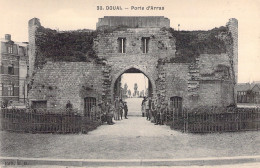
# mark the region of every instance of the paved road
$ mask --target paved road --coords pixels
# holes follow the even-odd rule
[[[141,116],[142,114],[141,109],[141,105],[143,98],[129,98],[125,100],[127,103],[129,111],[129,116]]]
[[[6,132],[0,132],[1,138],[1,156],[16,157],[39,157],[62,158],[95,159],[170,159],[187,158],[212,157],[260,155],[260,132],[246,132],[234,133],[212,134],[205,135],[191,134],[185,134],[172,130],[167,125],[160,126],[152,124],[144,118],[140,117],[130,117],[127,120],[117,121],[115,125],[101,125],[98,129],[87,134],[71,135],[33,134],[21,134]]]
[[[213,157],[246,156],[260,155],[260,132],[240,132],[236,133],[208,134],[203,135],[195,134],[186,134],[172,130],[167,126],[163,125],[161,126],[155,125],[144,118],[139,116],[129,116],[129,119],[125,119],[121,121],[116,121],[116,125],[102,125],[95,130],[86,134],[72,134],[68,135],[46,134],[23,134],[7,132],[0,132],[1,140],[0,150],[1,156],[8,157],[38,157],[59,158],[82,159],[175,159],[190,158]],[[129,107],[130,111],[135,108],[137,109],[141,106],[137,105],[134,107]],[[141,103],[141,99],[139,100],[132,99],[133,101]]]

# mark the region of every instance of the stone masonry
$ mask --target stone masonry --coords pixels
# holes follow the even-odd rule
[[[41,26],[39,20],[35,18],[29,21],[30,67],[30,82],[31,88],[29,92],[29,97],[31,101],[43,100],[47,102],[47,108],[64,108],[68,100],[72,101],[73,107],[81,111],[85,111],[84,100],[85,97],[95,97],[98,102],[102,101],[113,101],[116,95],[115,91],[115,84],[122,74],[129,71],[141,72],[148,78],[151,84],[150,94],[162,104],[169,104],[170,97],[180,97],[184,108],[193,108],[201,106],[227,106],[236,103],[235,97],[235,86],[237,82],[237,19],[230,19],[227,25],[228,33],[220,33],[217,38],[225,42],[226,48],[226,52],[216,53],[211,53],[208,51],[201,52],[193,61],[187,62],[178,62],[174,61],[178,49],[175,36],[168,31],[170,27],[170,20],[164,17],[112,17],[108,16],[98,20],[97,26],[97,35],[93,40],[93,46],[97,59],[90,62],[59,62],[49,61],[44,64],[42,68],[35,68],[34,65],[39,53],[36,36],[37,28]],[[232,40],[228,40],[229,34],[231,33]]]

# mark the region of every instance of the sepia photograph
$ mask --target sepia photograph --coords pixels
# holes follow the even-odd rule
[[[0,0],[0,115],[0,167],[14,168],[18,167],[39,168],[48,167],[52,168],[101,167],[143,167],[214,168],[218,167],[253,168],[260,167],[260,10],[260,0],[104,0]]]

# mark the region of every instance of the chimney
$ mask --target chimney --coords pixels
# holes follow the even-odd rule
[[[11,41],[11,35],[9,34],[5,34],[5,40],[10,41]]]

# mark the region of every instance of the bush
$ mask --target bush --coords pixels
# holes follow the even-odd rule
[[[79,62],[85,62],[90,60],[96,58],[96,54],[93,48],[94,43],[93,39],[97,37],[97,31],[82,30],[72,31],[58,32],[55,30],[47,29],[41,26],[36,33],[36,45],[40,51],[37,51],[36,62],[36,68],[43,64],[47,61],[56,61]]]
[[[196,57],[197,57],[201,54],[217,54],[226,53],[227,49],[226,36],[229,40],[231,38],[231,34],[228,32],[228,28],[222,26],[222,27],[211,29],[213,30],[205,31],[176,31],[171,28],[166,30],[170,33],[171,33],[174,38],[176,38],[176,57],[171,60],[171,62],[184,63],[194,62]]]

